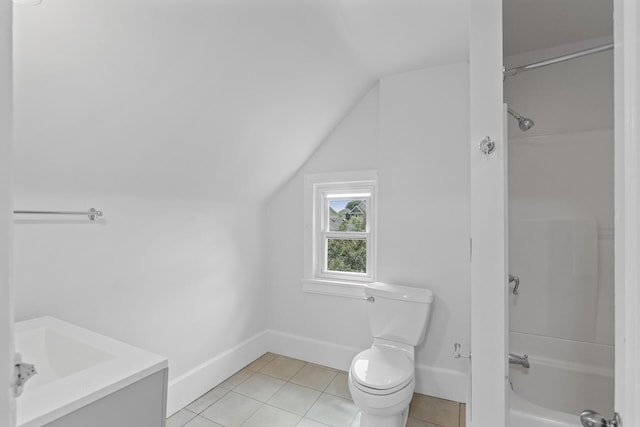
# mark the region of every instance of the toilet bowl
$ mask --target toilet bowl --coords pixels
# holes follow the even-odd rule
[[[405,427],[408,414],[408,408],[415,388],[414,371],[414,363],[412,355],[406,350],[387,343],[375,342],[372,347],[358,354],[353,360],[349,372],[348,384],[354,402],[362,411],[360,426],[373,427]]]
[[[415,375],[414,346],[423,341],[433,297],[429,290],[376,283],[367,286],[365,292],[371,303],[368,310],[370,323],[374,338],[372,346],[356,355],[352,361],[348,376],[348,385],[354,402],[361,412],[360,427],[406,427],[409,407],[415,388]]]

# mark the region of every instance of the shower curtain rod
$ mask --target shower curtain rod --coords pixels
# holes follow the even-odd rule
[[[68,211],[42,211],[20,210],[14,210],[13,213],[16,214],[26,214],[49,215],[84,215],[88,216],[89,220],[94,221],[99,217],[103,216],[103,212],[90,208],[88,212]]]
[[[503,70],[503,78],[510,77],[525,71],[543,67],[562,62],[593,54],[612,49],[614,48],[614,43],[610,43],[604,45],[582,50],[572,53],[537,62],[505,70]]]

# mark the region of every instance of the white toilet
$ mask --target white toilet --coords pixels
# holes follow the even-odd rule
[[[361,411],[361,420],[360,427],[405,427],[410,403],[415,387],[414,347],[423,341],[433,300],[431,291],[424,289],[380,283],[372,283],[365,288],[365,293],[370,302],[367,306],[370,325],[373,336],[373,343],[371,347],[355,356],[350,367],[348,384],[354,402]]]

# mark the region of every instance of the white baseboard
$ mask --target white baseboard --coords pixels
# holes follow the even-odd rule
[[[350,347],[328,342],[272,330],[268,330],[267,335],[268,351],[290,357],[321,365],[340,370],[347,371],[354,356],[362,350],[354,347]]]
[[[171,415],[214,387],[259,357],[267,351],[267,330],[251,337],[238,345],[199,365],[169,382],[168,387],[167,410],[167,416]]]
[[[416,367],[416,392],[422,394],[458,402],[466,402],[468,398],[468,386],[469,382],[466,374],[458,371],[419,364]]]
[[[167,409],[167,415],[173,414],[259,357],[266,352],[270,352],[345,371],[349,369],[352,359],[361,349],[272,330],[267,330],[248,339],[229,350],[203,363],[169,382]],[[416,368],[416,392],[427,395],[460,402],[467,401],[467,375],[461,372],[418,364]]]
[[[278,331],[268,330],[267,335],[267,341],[268,351],[345,371],[349,369],[353,357],[363,349],[341,345],[294,335]],[[468,380],[466,374],[458,371],[433,367],[421,364],[416,364],[416,392],[421,394],[464,403],[467,399]]]

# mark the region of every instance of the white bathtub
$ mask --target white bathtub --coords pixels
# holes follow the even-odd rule
[[[511,427],[575,427],[582,426],[577,415],[552,410],[532,403],[524,399],[512,390],[509,397],[510,413],[510,423]]]
[[[514,365],[510,366],[510,378],[513,388],[510,398],[510,417],[512,427],[580,427],[579,414],[586,409],[595,410],[606,416],[613,416],[614,373],[613,366],[613,347],[540,337],[535,337],[512,333],[510,336],[512,353],[528,353],[531,367],[527,369]]]
[[[16,323],[15,328],[15,341],[16,351],[21,354],[24,362],[35,364],[38,373],[26,383],[23,393],[17,400],[17,427],[35,427],[57,420],[132,384],[167,368],[167,359],[143,350],[51,317],[44,317]]]

